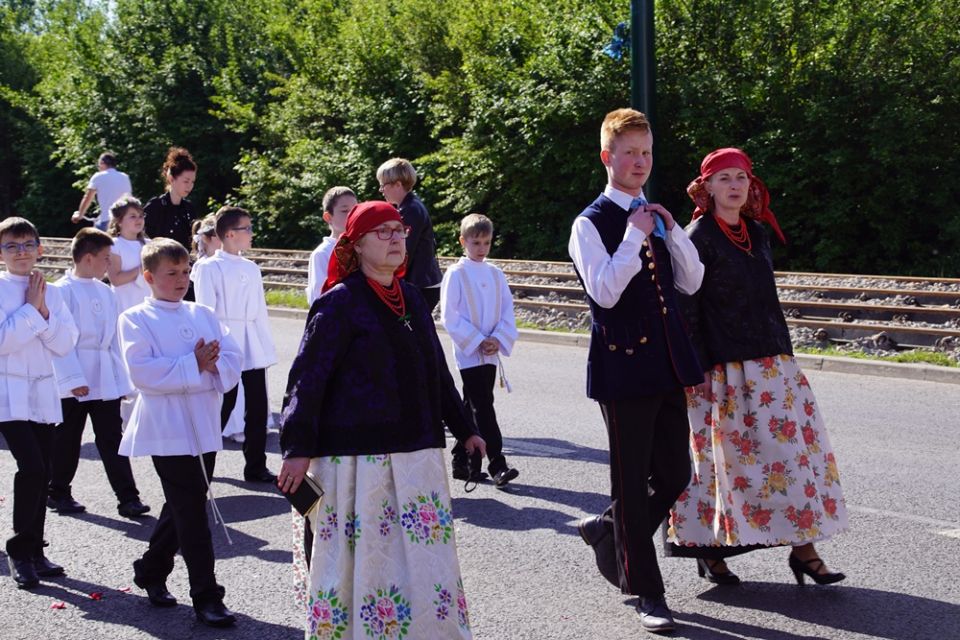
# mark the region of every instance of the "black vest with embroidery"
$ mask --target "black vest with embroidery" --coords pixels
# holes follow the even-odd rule
[[[587,396],[599,401],[622,400],[665,393],[701,383],[703,379],[703,373],[678,304],[670,256],[664,240],[650,235],[641,248],[642,269],[629,283],[613,308],[603,308],[587,295],[592,315],[591,340],[588,359]],[[608,253],[612,256],[622,242],[626,228],[628,212],[602,194],[580,214],[595,226]]]

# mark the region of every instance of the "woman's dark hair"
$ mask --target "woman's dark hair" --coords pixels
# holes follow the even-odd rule
[[[187,171],[197,171],[197,166],[188,150],[181,147],[169,147],[167,154],[166,159],[161,169],[161,175],[167,183],[176,178],[181,174]]]

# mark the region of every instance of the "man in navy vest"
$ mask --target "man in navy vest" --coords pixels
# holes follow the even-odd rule
[[[581,535],[595,550],[600,571],[626,594],[638,595],[637,609],[644,629],[657,633],[673,631],[675,624],[664,597],[665,590],[652,537],[690,478],[689,433],[684,387],[702,383],[702,371],[678,307],[677,290],[690,295],[699,289],[704,273],[696,248],[663,205],[647,203],[642,189],[652,169],[653,137],[645,115],[629,108],[610,112],[602,123],[600,156],[609,180],[604,192],[575,219],[568,249],[587,296],[593,319],[587,373],[587,395],[599,403],[609,436],[612,505],[602,515],[584,519],[578,524]]]

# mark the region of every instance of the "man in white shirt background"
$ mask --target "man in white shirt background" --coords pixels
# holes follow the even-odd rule
[[[114,153],[107,151],[99,156],[97,165],[99,170],[89,180],[86,191],[77,210],[72,215],[71,220],[75,225],[85,219],[93,221],[95,227],[101,230],[106,230],[110,216],[110,206],[125,194],[132,194],[132,186],[128,175],[116,169],[117,161]],[[93,201],[95,196],[99,207],[99,216],[95,218],[86,218],[86,213]]]

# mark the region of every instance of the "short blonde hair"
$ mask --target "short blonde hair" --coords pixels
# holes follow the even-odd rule
[[[184,261],[189,261],[189,254],[186,248],[177,241],[167,238],[161,237],[153,240],[143,246],[141,253],[142,270],[153,272],[159,268],[163,260],[168,260],[173,263],[178,264]]]
[[[392,158],[379,166],[376,173],[376,177],[381,184],[387,184],[399,181],[407,192],[412,190],[417,181],[417,174],[413,166],[408,160],[401,158]]]
[[[488,217],[482,214],[473,213],[464,217],[461,222],[460,229],[460,237],[467,238],[493,234],[493,223]]]
[[[621,108],[608,113],[605,117],[601,126],[600,141],[601,149],[611,151],[617,137],[628,130],[637,130],[643,133],[650,132],[650,125],[644,113],[629,108]]]

